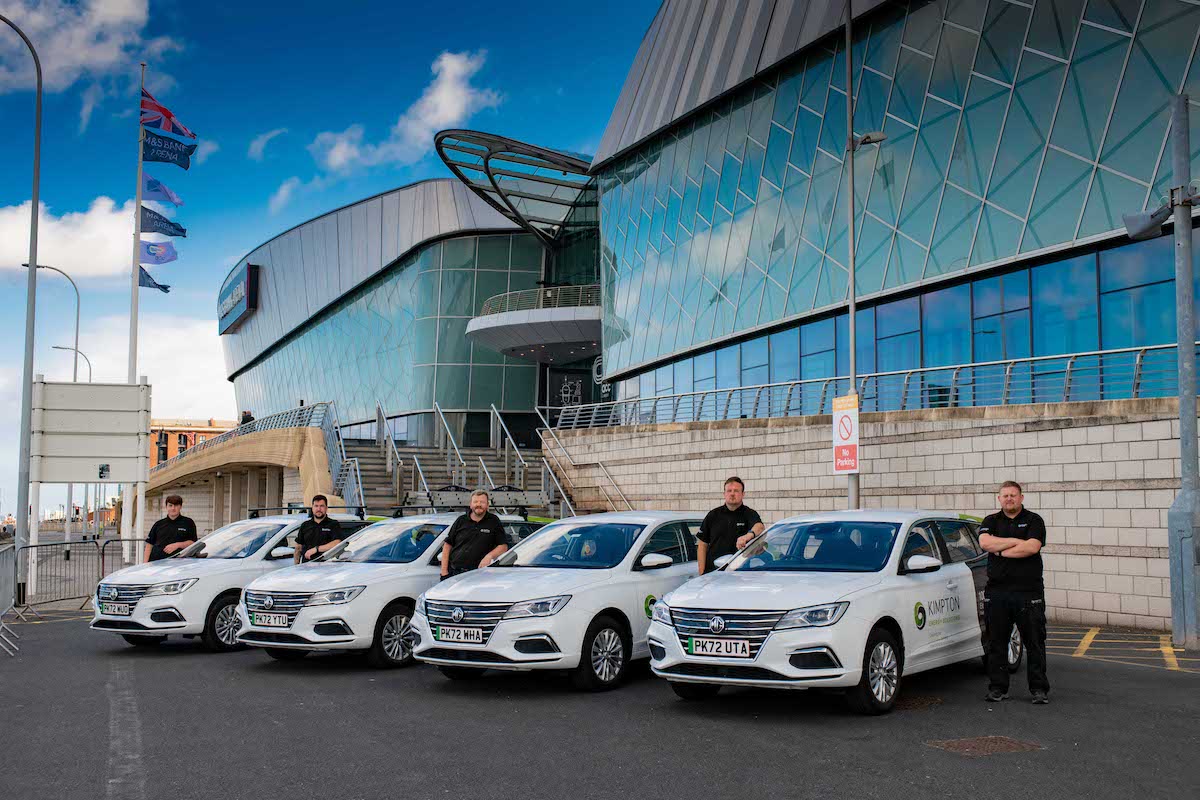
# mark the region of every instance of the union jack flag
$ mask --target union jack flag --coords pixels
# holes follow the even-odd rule
[[[142,125],[185,137],[195,139],[196,135],[180,122],[170,110],[158,102],[146,90],[142,88],[141,109],[141,115],[140,120]]]

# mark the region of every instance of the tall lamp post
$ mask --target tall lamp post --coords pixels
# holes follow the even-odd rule
[[[88,383],[92,382],[92,366],[88,357],[81,351],[74,347],[61,346],[52,346],[52,349],[66,351],[71,351],[75,352],[77,357],[82,357],[87,365],[88,369]]]
[[[18,549],[29,541],[29,506],[32,390],[36,303],[36,269],[29,269],[27,279],[27,292],[25,340],[22,380],[22,399],[20,425],[16,544]],[[39,56],[27,35],[11,20],[0,13],[0,21],[11,27],[26,44],[33,59],[36,74],[30,233],[29,264],[37,264],[37,236],[40,205],[39,191],[40,183],[40,159],[42,116],[42,71]],[[18,576],[19,588],[25,582]]]
[[[1168,512],[1168,535],[1173,637],[1175,645],[1191,649],[1200,648],[1200,611],[1197,588],[1200,577],[1200,447],[1197,437],[1197,391],[1192,244],[1192,207],[1200,198],[1191,191],[1189,110],[1187,94],[1175,96],[1171,146],[1174,176],[1169,201],[1155,210],[1123,215],[1129,237],[1137,240],[1153,238],[1162,234],[1161,226],[1173,216],[1177,321],[1177,377],[1181,470],[1181,488]]]

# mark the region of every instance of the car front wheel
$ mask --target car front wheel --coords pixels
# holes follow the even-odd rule
[[[237,634],[240,627],[240,621],[237,614],[238,594],[230,593],[217,598],[209,609],[202,635],[202,641],[209,650],[216,652],[231,651],[242,647],[237,640]]]
[[[628,665],[630,649],[628,637],[623,627],[610,617],[600,616],[593,621],[584,636],[579,665],[571,672],[572,684],[579,689],[591,691],[605,691],[616,687],[624,676]]]
[[[893,707],[899,693],[902,674],[902,650],[896,639],[889,631],[877,627],[870,633],[864,652],[862,674],[859,684],[847,691],[847,701],[852,709],[863,714],[877,715],[889,712]]]
[[[414,661],[411,620],[412,607],[404,603],[395,603],[385,608],[377,622],[372,645],[368,653],[367,660],[372,667],[385,668],[410,666]]]

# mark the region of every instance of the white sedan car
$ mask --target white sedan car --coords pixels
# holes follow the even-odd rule
[[[412,662],[411,618],[416,597],[439,581],[441,552],[446,530],[459,515],[439,514],[390,519],[367,526],[316,561],[263,575],[247,586],[237,610],[240,624],[238,642],[264,648],[271,657],[284,661],[302,658],[312,651],[345,650],[365,651],[373,667],[405,666]],[[513,543],[517,542],[529,523],[517,516],[500,515],[506,534]]]
[[[296,532],[308,517],[305,513],[247,519],[219,528],[172,557],[119,570],[101,580],[93,600],[95,612],[90,626],[93,630],[118,633],[135,646],[156,646],[169,635],[200,636],[206,646],[219,652],[237,647],[238,618],[235,611],[242,588],[255,578],[293,564]],[[333,514],[347,534],[367,523],[350,515]]]
[[[682,586],[655,605],[649,636],[653,672],[666,679],[683,699],[712,697],[725,685],[788,688],[843,687],[852,707],[864,713],[883,713],[893,708],[903,676],[983,655],[982,599],[986,558],[976,539],[976,523],[953,514],[918,511],[849,511],[793,517],[777,523],[724,563],[724,568]],[[1015,670],[1021,659],[1021,641],[1015,634],[1010,641],[1008,669]]]
[[[695,535],[701,520],[689,513],[651,511],[596,514],[550,523],[487,567],[452,578],[431,588],[417,603],[413,624],[416,659],[437,665],[451,679],[473,678],[485,669],[524,670],[570,670],[575,686],[599,691],[618,685],[631,659],[648,657],[647,631],[654,602],[697,574]]]

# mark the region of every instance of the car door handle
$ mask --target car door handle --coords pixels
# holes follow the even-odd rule
[[[954,581],[951,581],[946,584],[947,589],[957,589],[958,587],[958,583]]]

